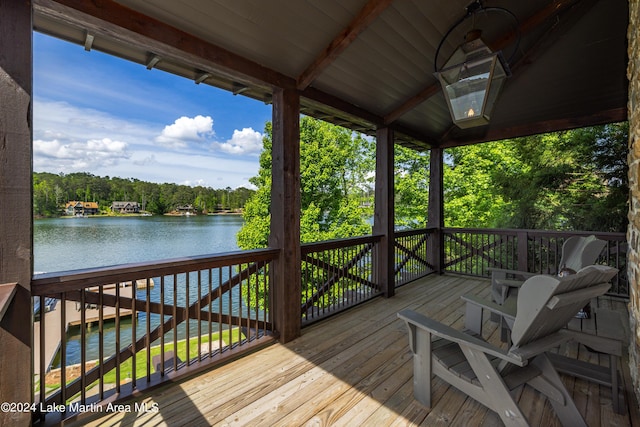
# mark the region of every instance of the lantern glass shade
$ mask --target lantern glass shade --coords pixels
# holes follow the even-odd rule
[[[496,101],[505,81],[509,74],[508,68],[504,63],[500,54],[491,52],[479,38],[460,46],[449,59],[441,71],[436,74],[440,82],[454,123],[461,128],[469,128],[488,124]]]

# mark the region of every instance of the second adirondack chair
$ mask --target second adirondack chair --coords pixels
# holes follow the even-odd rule
[[[535,276],[526,280],[518,293],[517,308],[512,327],[512,344],[508,351],[488,343],[477,336],[449,327],[412,310],[404,310],[398,313],[398,317],[406,322],[409,333],[409,345],[413,354],[414,368],[414,397],[427,407],[431,406],[431,385],[432,375],[436,375],[459,390],[496,412],[506,426],[529,426],[528,421],[514,398],[512,391],[519,386],[526,384],[539,391],[550,401],[563,426],[586,426],[585,422],[545,352],[571,339],[571,334],[564,327],[580,308],[590,299],[604,294],[610,287],[608,282],[618,271],[614,268],[603,266],[589,266],[573,275],[560,278],[551,276]]]

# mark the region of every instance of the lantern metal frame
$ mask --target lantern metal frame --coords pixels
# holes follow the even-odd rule
[[[517,51],[520,39],[518,20],[514,14],[506,9],[497,7],[484,7],[481,0],[476,0],[466,7],[466,14],[462,17],[448,30],[437,48],[434,63],[434,74],[441,84],[444,96],[454,124],[463,129],[488,124],[497,99],[506,79],[511,76],[509,64]],[[481,40],[481,30],[474,28],[468,32],[463,43],[456,49],[442,67],[438,70],[438,57],[441,49],[449,35],[464,22],[473,17],[475,27],[475,16],[480,13],[498,13],[508,16],[514,23],[516,35],[516,43],[509,61],[505,61],[501,51],[494,52]]]

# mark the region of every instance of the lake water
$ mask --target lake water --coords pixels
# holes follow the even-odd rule
[[[236,235],[243,223],[242,217],[237,215],[215,215],[182,217],[164,216],[140,217],[103,217],[40,219],[34,221],[34,272],[55,272],[138,262],[153,261],[188,256],[220,253],[238,250]],[[79,327],[68,330],[66,355],[68,364],[80,363],[80,342]],[[87,331],[87,360],[97,358],[99,334],[95,328]],[[104,333],[105,355],[115,351],[115,328],[113,322],[105,324]],[[139,338],[145,333],[146,315],[139,312],[137,332]],[[131,336],[131,320],[123,320],[121,327],[121,336]],[[160,301],[159,286],[149,289],[151,301]],[[196,298],[197,286],[194,281],[190,288],[191,302]],[[151,314],[152,328],[160,322],[160,316]],[[172,286],[168,286],[165,299],[172,302]],[[185,295],[183,291],[177,296],[179,305],[185,304]],[[178,336],[184,338],[184,323],[178,329]],[[229,310],[228,300],[223,298],[223,311]],[[197,322],[191,321],[192,335],[197,329]],[[166,340],[172,340],[172,333],[167,333]],[[145,298],[143,291],[137,298]],[[184,283],[180,283],[180,288],[184,290]],[[237,288],[233,297],[237,299]],[[59,366],[57,360],[53,366]]]
[[[242,217],[238,215],[220,215],[200,216],[103,217],[40,219],[34,221],[34,272],[53,272],[129,263],[159,260],[186,256],[212,254],[238,250],[236,235],[243,222]]]

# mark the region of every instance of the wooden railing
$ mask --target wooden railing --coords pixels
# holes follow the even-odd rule
[[[269,265],[278,255],[278,250],[255,250],[211,256],[205,256],[60,273],[37,275],[32,282],[32,293],[39,301],[40,312],[36,314],[35,356],[38,381],[35,385],[37,401],[49,405],[64,405],[74,401],[82,405],[114,400],[130,393],[205,368],[275,339],[269,313],[263,309],[265,298],[269,293]],[[59,368],[49,369],[52,358],[59,346]],[[65,416],[69,416],[74,406],[68,406]]]
[[[185,374],[193,373],[278,338],[267,308],[271,297],[270,265],[278,257],[279,250],[266,249],[225,254],[39,275],[33,278],[31,289],[40,311],[35,314],[34,353],[36,372],[36,401],[48,405],[69,405],[73,401],[83,405],[99,402],[105,403]],[[628,298],[628,282],[626,278],[626,241],[623,233],[587,233],[516,230],[457,229],[448,228],[439,232],[429,229],[395,232],[395,286],[434,272],[441,263],[448,272],[488,277],[490,266],[546,273],[556,272],[563,241],[572,234],[593,234],[609,243],[598,261],[620,269],[610,293]],[[383,294],[375,259],[382,236],[365,236],[301,245],[301,274],[302,290],[300,310],[303,326]],[[444,264],[435,258],[440,238],[444,246]],[[54,369],[50,369],[57,354]]]
[[[565,239],[574,235],[593,235],[608,242],[596,263],[617,267],[620,271],[613,281],[609,294],[629,298],[629,285],[626,272],[626,261],[627,246],[625,233],[575,232],[565,232],[530,230],[509,230],[446,228],[444,233],[445,271],[476,276],[489,276],[488,267],[494,267],[548,274],[556,273],[560,262],[562,245]]]
[[[429,229],[419,229],[417,230],[406,230],[396,232],[394,245],[395,249],[395,286],[397,287],[424,276],[433,272],[435,267],[429,262],[429,239],[433,234],[433,230]]]
[[[373,261],[373,255],[381,236],[364,236],[302,245],[301,250],[302,269],[301,273],[302,289],[302,298],[301,313],[303,325],[309,324],[382,294]]]

